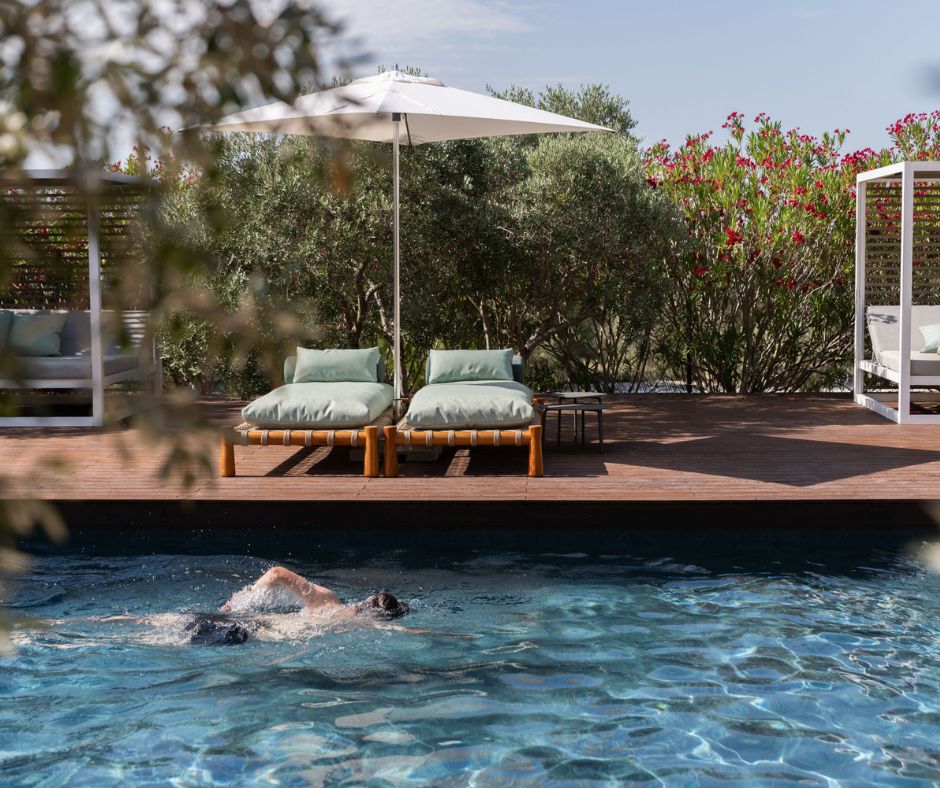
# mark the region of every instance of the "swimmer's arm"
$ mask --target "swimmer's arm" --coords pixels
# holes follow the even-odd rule
[[[135,616],[128,614],[109,614],[107,615],[79,616],[52,621],[51,624],[65,624],[76,621],[90,621],[98,623],[107,623],[119,621],[131,621],[137,623],[141,623],[147,620],[145,617]]]
[[[394,631],[414,635],[432,635],[446,637],[455,637],[471,639],[478,637],[478,635],[458,633],[441,632],[432,630],[411,628],[395,624],[383,623],[377,623],[376,626],[382,629]]]
[[[134,616],[127,614],[111,614],[107,615],[77,616],[67,618],[47,620],[39,623],[45,626],[59,626],[81,621],[82,622],[109,623],[119,621],[131,621],[135,623],[143,623],[147,621],[145,617]]]
[[[382,629],[415,635],[434,634],[432,631],[428,630],[405,627],[397,624],[377,623],[374,625]]]
[[[266,572],[255,584],[259,587],[283,587],[297,595],[304,603],[306,607],[316,608],[326,605],[339,604],[339,600],[335,593],[325,587],[318,585],[283,567],[274,567]]]

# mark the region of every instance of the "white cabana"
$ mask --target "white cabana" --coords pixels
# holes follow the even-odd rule
[[[162,392],[162,368],[156,339],[145,344],[147,312],[139,309],[108,310],[105,302],[108,267],[126,243],[130,220],[144,202],[154,198],[154,181],[97,169],[83,172],[64,170],[32,170],[0,173],[3,198],[24,212],[18,226],[4,227],[12,258],[11,279],[0,292],[0,343],[7,344],[7,378],[0,372],[0,389],[10,391],[14,414],[0,416],[0,427],[100,427],[108,420],[124,419],[135,411],[132,397],[119,405],[106,400],[108,386],[151,381],[155,396]],[[23,354],[14,343],[17,321],[41,319],[53,318],[43,330],[52,345]],[[128,341],[120,345],[112,333],[119,321]],[[33,254],[21,257],[17,247],[32,247]],[[36,325],[25,330],[36,339]],[[68,396],[50,396],[53,391]]]
[[[926,343],[921,329],[940,324],[940,162],[906,161],[858,174],[857,179],[856,230],[856,300],[854,356],[854,401],[899,424],[914,423],[940,423],[940,395],[934,391],[917,391],[913,400],[912,389],[940,388],[940,354]],[[873,389],[897,388],[893,390],[866,390],[866,373],[883,381]],[[866,359],[865,348],[866,329],[871,343],[871,357]]]
[[[389,143],[393,144],[393,192],[394,396],[397,404],[402,394],[400,346],[399,153],[400,143],[415,145],[439,141],[497,136],[600,131],[611,131],[600,126],[496,98],[450,87],[436,79],[411,75],[396,70],[353,81],[347,85],[299,97],[293,104],[277,102],[224,117],[206,130],[237,132],[259,132],[310,135]]]

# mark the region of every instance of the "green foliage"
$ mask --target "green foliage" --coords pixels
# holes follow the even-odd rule
[[[512,86],[504,91],[500,91],[489,88],[496,97],[578,119],[608,128],[618,134],[627,134],[637,125],[629,110],[629,102],[624,98],[611,92],[608,85],[594,83],[581,86],[579,90],[573,91],[561,85],[549,86],[537,95],[531,89],[519,86]]]
[[[613,386],[614,377],[637,372],[629,355],[613,366],[578,357],[573,352],[601,313],[617,314],[620,342],[648,335],[664,287],[662,260],[675,227],[673,212],[663,197],[647,187],[635,139],[626,134],[455,141],[402,149],[402,317],[406,385],[413,390],[423,382],[425,356],[430,347],[513,347],[526,358],[545,345],[545,361],[564,374],[587,365],[596,372],[597,385]],[[367,143],[329,145],[310,138],[220,135],[211,139],[215,176],[177,191],[170,211],[181,231],[203,242],[205,263],[196,278],[225,309],[235,310],[248,281],[256,281],[253,298],[262,313],[289,310],[300,329],[293,335],[270,331],[271,359],[254,355],[226,375],[210,374],[219,352],[196,340],[202,334],[192,325],[190,338],[167,347],[170,369],[179,381],[212,380],[230,393],[260,391],[278,380],[279,359],[297,342],[345,346],[391,344],[391,149]],[[587,86],[575,95],[554,87],[539,99],[562,110],[593,112],[590,118],[626,129],[632,124],[625,103],[598,86]],[[226,206],[226,222],[216,233],[201,229],[213,206]]]
[[[609,321],[620,327],[625,345],[648,333],[655,323],[663,293],[664,275],[662,261],[677,227],[670,204],[646,185],[634,142],[627,137],[599,137],[592,136],[547,138],[526,153],[528,178],[508,190],[510,211],[516,227],[516,252],[504,268],[500,286],[481,296],[493,317],[525,357],[542,344],[572,378],[590,377],[592,384],[606,388],[638,371],[630,357],[622,354],[616,369],[599,361],[611,351],[609,334],[599,331],[599,323]]]

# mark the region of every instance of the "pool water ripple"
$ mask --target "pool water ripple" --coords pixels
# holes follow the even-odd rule
[[[854,566],[828,567],[794,558],[748,567],[671,556],[482,554],[450,558],[402,554],[336,555],[288,565],[353,600],[385,587],[411,602],[413,611],[403,624],[432,634],[412,634],[368,628],[332,632],[286,629],[229,649],[187,645],[181,626],[192,612],[208,612],[271,564],[242,556],[41,557],[5,600],[18,614],[15,654],[0,658],[0,771],[4,784],[119,784],[176,781],[182,784],[265,782],[293,785],[343,782],[499,785],[538,782],[687,784],[713,781],[886,783],[940,781],[940,578],[900,555],[873,553]]]

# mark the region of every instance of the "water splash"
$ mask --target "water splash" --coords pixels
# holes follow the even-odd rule
[[[228,612],[235,614],[288,613],[297,612],[303,609],[304,605],[295,594],[283,588],[258,587],[251,585],[243,588],[232,596],[227,605]]]

